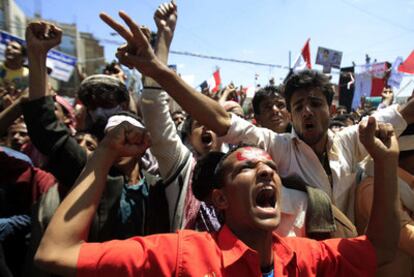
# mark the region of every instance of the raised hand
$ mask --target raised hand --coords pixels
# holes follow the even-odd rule
[[[397,139],[393,129],[392,125],[388,123],[386,124],[383,123],[377,124],[375,117],[369,117],[367,121],[363,120],[359,125],[359,139],[373,159],[376,160],[382,159],[386,161],[388,159],[398,159],[399,149]]]
[[[26,29],[26,39],[28,51],[29,54],[40,55],[46,55],[49,50],[54,47],[60,44],[62,37],[62,30],[53,24],[42,21],[33,22],[29,23]]]
[[[137,127],[125,121],[115,127],[108,132],[105,137],[100,144],[99,148],[108,150],[108,156],[112,156],[115,160],[120,157],[139,156],[143,155],[146,150],[150,145],[150,138],[148,133],[145,129]]]
[[[171,1],[172,2],[162,4],[159,6],[154,15],[154,20],[156,24],[158,31],[159,32],[163,32],[167,34],[172,37],[173,34],[176,26],[177,18],[177,6],[175,2],[175,0]]]
[[[128,26],[129,30],[117,22],[111,17],[104,13],[100,13],[100,18],[120,35],[126,40],[127,44],[119,47],[116,56],[119,59],[120,63],[130,67],[135,67],[144,75],[155,78],[161,68],[165,67],[156,57],[147,38],[141,29],[139,25],[134,22],[126,13],[121,11],[119,14],[120,16]]]

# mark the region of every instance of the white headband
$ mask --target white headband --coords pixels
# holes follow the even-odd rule
[[[120,124],[125,121],[126,121],[135,126],[141,128],[145,128],[139,121],[132,117],[127,115],[114,115],[109,118],[104,130],[106,133],[108,129],[116,126]]]

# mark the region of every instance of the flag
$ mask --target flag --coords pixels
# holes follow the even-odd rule
[[[306,42],[301,51],[301,53],[296,60],[293,66],[293,71],[298,71],[306,69],[306,68],[311,69],[311,63],[310,50],[310,46],[309,41],[310,43],[310,37]]]
[[[256,90],[255,86],[251,85],[250,85],[246,87],[243,91],[246,95],[247,98],[253,98],[255,94]]]
[[[414,49],[409,56],[398,68],[399,71],[402,72],[413,74],[414,74]]]
[[[394,88],[399,89],[403,77],[403,73],[398,71],[399,66],[402,64],[403,58],[401,57],[397,57],[393,64],[392,64],[390,77],[388,79],[388,85]]]
[[[206,81],[210,90],[210,91],[215,93],[219,91],[221,83],[221,81],[220,72],[218,68],[213,74],[213,75],[210,79]]]
[[[206,80],[204,81],[199,85],[201,89],[201,91],[204,91],[208,89],[208,84]]]

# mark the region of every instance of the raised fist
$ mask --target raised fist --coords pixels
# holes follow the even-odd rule
[[[29,23],[26,29],[26,40],[27,44],[28,52],[34,54],[46,54],[52,48],[60,44],[62,37],[62,30],[54,25],[43,21],[33,22]]]
[[[146,129],[137,127],[133,125],[126,121],[124,121],[115,127],[109,130],[104,139],[103,139],[98,147],[107,149],[110,154],[116,159],[120,157],[138,156],[142,156],[146,150],[151,144],[149,135]]]
[[[377,123],[375,117],[369,117],[368,120],[364,120],[360,122],[359,127],[359,139],[373,159],[382,159],[386,160],[392,158],[398,159],[399,152],[399,148],[397,139],[393,128],[391,124],[387,123]]]
[[[170,2],[162,4],[159,6],[154,15],[154,19],[157,26],[159,32],[166,32],[172,35],[175,29],[177,20],[177,6],[174,0]]]

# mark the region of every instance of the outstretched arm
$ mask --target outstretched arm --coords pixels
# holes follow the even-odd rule
[[[154,15],[154,20],[157,26],[157,42],[155,48],[155,53],[158,58],[162,63],[167,64],[170,46],[173,38],[177,20],[177,6],[174,0],[169,3],[165,3],[160,5],[156,11]]]
[[[166,181],[170,175],[175,173],[174,169],[179,167],[183,161],[183,159],[188,150],[182,143],[170,114],[168,102],[168,96],[165,92],[158,89],[159,84],[150,77],[144,77],[144,89],[142,93],[141,104],[142,113],[144,120],[146,126],[151,135],[152,144],[151,149],[158,161],[160,174]],[[167,64],[170,45],[173,37],[177,19],[177,7],[174,2],[168,2],[160,5],[153,16],[157,26],[157,41],[155,46],[155,50],[156,55],[162,63]]]
[[[127,40],[127,45],[118,49],[117,57],[121,63],[131,67],[135,67],[144,75],[150,77],[160,84],[185,110],[202,124],[214,131],[219,135],[225,135],[230,127],[230,117],[222,107],[217,102],[210,98],[199,93],[186,83],[156,57],[148,41],[136,23],[124,12],[119,12],[120,16],[126,23],[130,30],[128,30],[103,12],[100,18]]]
[[[71,135],[69,130],[63,123],[59,122],[54,113],[54,102],[51,96],[47,96],[47,89],[46,62],[47,52],[53,47],[59,44],[62,36],[61,30],[50,23],[44,22],[31,22],[26,29],[26,39],[28,47],[28,55],[30,71],[29,78],[29,101],[22,103],[23,112],[30,136],[33,143],[41,152],[49,157],[50,161],[50,171],[59,179],[60,183],[68,187],[72,186],[85,165],[87,157],[85,152]],[[63,169],[62,163],[66,165]]]
[[[88,161],[83,171],[77,180],[73,190],[68,194],[55,213],[43,237],[35,257],[36,263],[47,270],[60,275],[75,275],[76,271],[76,266],[81,244],[87,239],[91,222],[98,206],[103,191],[106,183],[106,178],[110,168],[115,161],[120,157],[142,155],[149,145],[149,137],[145,130],[137,128],[127,122],[123,122],[109,132],[101,142],[96,150]]]
[[[397,171],[399,150],[396,136],[391,125],[387,124],[384,128],[378,130],[376,121],[374,117],[370,117],[367,121],[360,122],[359,131],[360,140],[374,160],[374,194],[372,210],[366,234],[376,250],[377,264],[381,265],[391,261],[394,257],[398,245],[400,228],[399,223],[399,207],[397,177]]]
[[[34,100],[42,97],[47,94],[47,73],[46,60],[48,51],[52,48],[60,44],[62,36],[62,30],[55,26],[55,25],[44,22],[31,22],[26,29],[26,39],[28,52],[29,68],[29,100]]]

